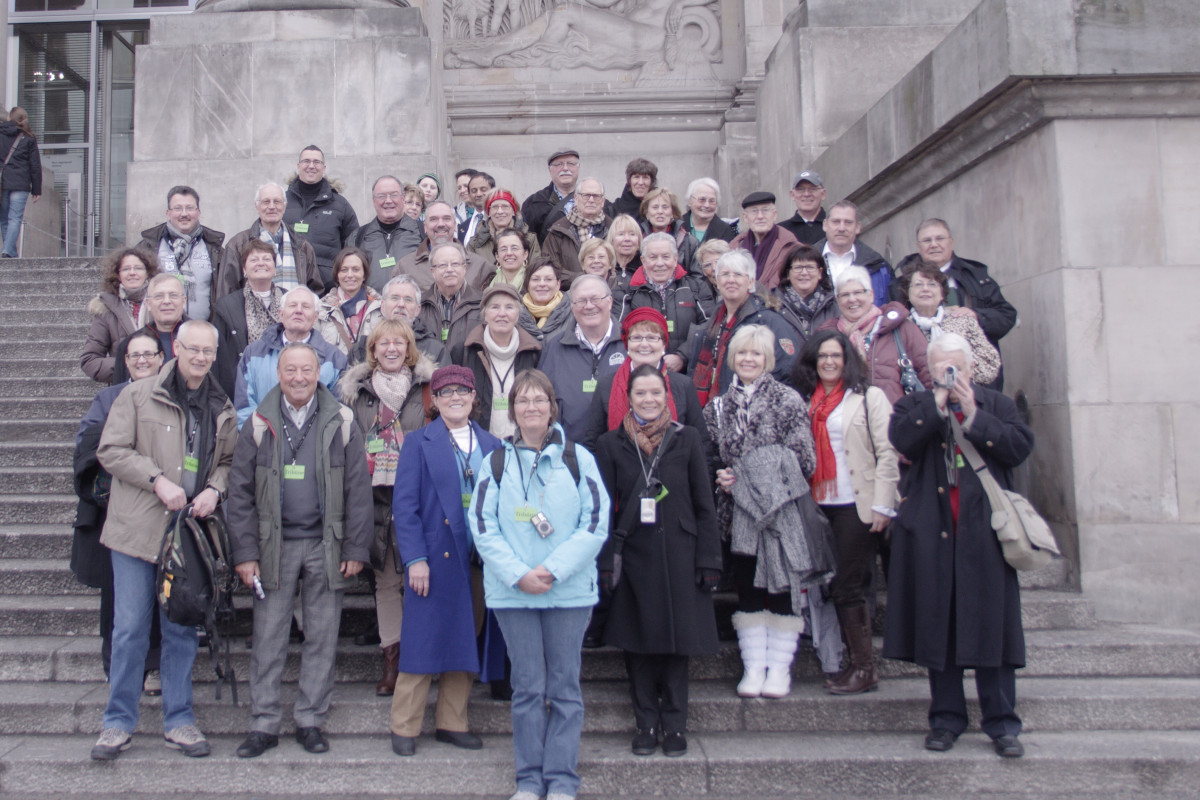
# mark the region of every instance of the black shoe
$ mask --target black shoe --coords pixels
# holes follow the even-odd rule
[[[490,695],[492,699],[504,702],[511,702],[513,694],[512,686],[510,681],[506,679],[498,679],[490,682]]]
[[[1025,751],[1023,746],[1019,741],[1017,735],[1005,735],[993,739],[993,745],[996,752],[1001,758],[1019,758],[1023,756]]]
[[[472,750],[477,750],[482,749],[483,745],[482,740],[477,736],[468,732],[458,732],[439,729],[435,729],[435,740],[439,742],[447,743],[463,749]]]
[[[235,754],[240,758],[254,758],[262,755],[265,751],[278,746],[278,736],[253,730],[237,749]]]
[[[656,750],[658,746],[658,742],[657,731],[652,728],[644,729],[638,728],[634,736],[632,742],[632,751],[634,755],[644,756],[653,754]]]
[[[379,645],[381,641],[377,627],[359,634],[355,637],[354,642],[356,646],[368,646]]]
[[[295,733],[295,739],[308,753],[324,753],[329,751],[329,743],[321,731],[318,727],[299,727]]]
[[[938,752],[945,752],[952,749],[957,738],[957,734],[945,729],[934,729],[929,732],[926,737],[924,743],[925,749]]]
[[[395,734],[391,734],[391,740],[392,750],[396,755],[406,757],[415,755],[416,751],[416,739],[412,737],[406,737]]]
[[[664,734],[662,745],[663,755],[670,757],[678,757],[686,754],[688,745],[684,733],[680,732],[668,732]]]

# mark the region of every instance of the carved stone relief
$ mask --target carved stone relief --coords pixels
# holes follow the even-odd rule
[[[719,0],[569,0],[554,5],[551,0],[444,0],[445,67],[526,67],[615,69],[638,70],[637,82],[657,84],[708,82],[716,80],[710,64],[722,61]]]

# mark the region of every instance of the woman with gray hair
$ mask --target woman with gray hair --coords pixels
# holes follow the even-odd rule
[[[845,334],[866,363],[868,383],[883,390],[889,402],[895,404],[901,397],[933,386],[926,360],[927,341],[921,331],[909,318],[909,313],[900,302],[889,302],[881,308],[875,306],[871,279],[866,269],[855,265],[842,270],[835,283],[835,293],[841,318],[827,320],[818,327],[818,331],[834,329]]]
[[[766,326],[751,324],[740,327],[728,344],[728,357],[735,373],[727,390],[705,407],[704,418],[715,448],[718,525],[730,543],[732,572],[738,595],[738,612],[733,615],[745,672],[737,688],[739,696],[780,698],[790,693],[792,663],[804,625],[801,615],[803,590],[819,587],[832,577],[834,559],[826,528],[820,527],[807,482],[817,468],[807,404],[793,388],[773,378],[775,335]]]
[[[626,310],[648,307],[661,311],[667,321],[669,335],[664,362],[667,369],[677,372],[683,372],[689,360],[687,348],[689,333],[693,325],[704,325],[709,317],[703,309],[711,305],[712,297],[706,281],[688,273],[678,264],[675,238],[670,233],[658,232],[647,235],[642,242],[642,265],[632,277],[624,306]]]
[[[774,334],[773,351],[774,368],[770,371],[778,381],[787,381],[791,370],[791,365],[797,351],[795,333],[779,314],[768,308],[764,299],[753,293],[756,270],[754,259],[746,250],[731,250],[719,258],[715,267],[716,282],[721,298],[704,331],[697,336],[691,351],[690,372],[703,405],[726,390],[730,385],[734,373],[727,355],[729,343],[739,327],[746,325],[764,325]]]
[[[701,244],[714,240],[730,241],[737,236],[737,227],[727,223],[717,215],[720,198],[720,189],[718,184],[713,178],[703,177],[694,180],[687,186],[686,201],[689,210],[682,217],[683,226]]]

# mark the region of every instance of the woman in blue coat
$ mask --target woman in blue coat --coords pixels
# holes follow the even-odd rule
[[[439,418],[406,437],[398,458],[396,483],[393,495],[393,515],[398,558],[405,568],[407,584],[397,679],[391,710],[390,728],[393,752],[401,756],[413,756],[433,675],[440,675],[435,721],[435,739],[469,750],[483,747],[480,738],[468,732],[467,704],[475,673],[479,672],[470,560],[473,545],[464,515],[486,456],[501,442],[470,419],[476,398],[473,372],[461,366],[445,366],[435,371],[429,384]]]

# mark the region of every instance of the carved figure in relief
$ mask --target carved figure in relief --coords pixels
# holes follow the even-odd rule
[[[715,0],[571,0],[544,10],[531,7],[531,0],[515,6],[516,0],[495,0],[490,10],[482,7],[488,0],[447,0],[447,51],[444,64],[448,67],[498,67],[539,65],[557,68],[640,69],[639,81],[652,76],[655,81],[713,80],[710,64],[721,60],[720,32]],[[484,16],[488,35],[476,31],[476,21]],[[503,17],[507,11],[511,22],[506,33],[495,34],[503,29]],[[536,17],[528,17],[528,11],[541,11]],[[464,32],[458,21],[468,24]]]

